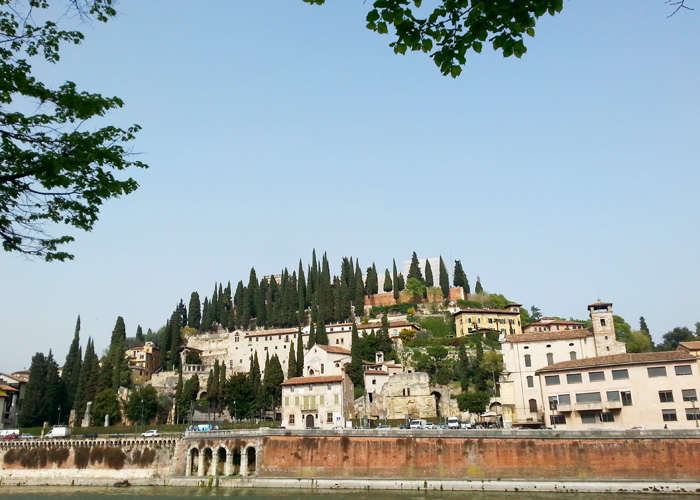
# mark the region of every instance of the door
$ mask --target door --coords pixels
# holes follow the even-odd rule
[[[314,417],[312,414],[308,414],[306,418],[306,427],[309,428],[314,427]]]

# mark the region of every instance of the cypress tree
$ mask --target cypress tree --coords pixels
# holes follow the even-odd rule
[[[393,295],[395,300],[398,300],[399,296],[398,276],[397,271],[395,260],[394,258],[393,261]]]
[[[282,405],[282,389],[281,385],[284,380],[284,373],[277,355],[273,355],[269,360],[265,373],[263,386],[264,402],[264,407],[270,409],[274,409]]]
[[[235,326],[239,329],[241,326],[241,317],[244,303],[245,295],[245,289],[242,281],[239,281],[234,295],[235,321]]]
[[[460,260],[456,260],[454,269],[453,278],[453,282],[455,287],[462,287],[464,291],[465,297],[470,294],[470,289],[467,277],[464,271]]]
[[[220,323],[220,309],[219,294],[217,288],[217,284],[215,283],[214,289],[210,303],[212,323]]]
[[[141,325],[137,325],[137,329],[136,331],[135,338],[140,342],[144,342],[145,340],[143,332]]]
[[[449,276],[443,260],[440,255],[439,274],[439,280],[440,286],[442,293],[444,299],[448,298],[449,294]]]
[[[89,338],[86,347],[85,354],[76,391],[73,407],[76,411],[78,422],[83,418],[87,403],[94,400],[97,390],[100,367],[98,358],[94,351],[94,344],[91,338]]]
[[[388,293],[392,291],[393,289],[393,282],[391,276],[391,275],[388,269],[387,270],[386,268],[385,273],[383,288],[384,292]]]
[[[357,273],[355,277],[355,287],[354,308],[355,316],[360,317],[364,316],[364,308],[365,286],[362,277],[361,273]]]
[[[271,277],[270,283],[264,276],[260,281],[260,283],[255,292],[256,294],[254,300],[256,315],[256,327],[264,327],[269,324],[274,326],[275,320],[270,313],[268,316],[268,311],[266,307],[272,307],[272,299],[266,306],[266,299],[272,296],[273,290],[272,282],[276,285],[275,277]]]
[[[373,263],[372,266],[372,280],[371,287],[372,285],[371,291],[370,291],[372,295],[374,295],[378,293],[378,275],[375,263]]]
[[[355,323],[353,323],[351,337],[351,363],[348,371],[348,375],[353,383],[357,387],[364,387],[364,380],[362,368],[362,360],[361,347],[357,327]]]
[[[425,267],[425,285],[428,287],[433,287],[434,283],[432,270],[429,262],[426,258]]]
[[[313,321],[310,325],[310,329],[308,341],[307,346],[307,350],[312,348],[316,343],[316,336]]]
[[[296,376],[303,376],[304,357],[303,338],[303,334],[300,326],[298,330],[297,339],[296,367]]]
[[[386,312],[384,312],[381,319],[381,326],[377,334],[377,349],[385,354],[385,359],[393,357],[391,355],[393,352],[393,344],[389,335],[390,323]]]
[[[419,264],[416,252],[414,251],[412,255],[411,263],[409,269],[409,271],[406,279],[417,278],[422,284],[426,284],[422,274]]]
[[[197,291],[191,293],[189,304],[189,313],[188,317],[187,326],[191,328],[199,329],[202,320],[202,316],[200,299]]]
[[[178,380],[175,391],[175,397],[174,401],[175,407],[175,424],[178,424],[180,419],[181,410],[180,404],[182,400],[183,388],[184,387],[183,380],[182,366],[180,365],[178,368]]]
[[[478,275],[475,287],[475,293],[479,294],[482,293],[483,293],[483,289],[482,285],[480,281],[480,277]]]
[[[288,361],[287,378],[291,378],[296,377],[297,364],[296,359],[296,354],[294,341],[290,341],[290,348],[288,356]]]
[[[328,337],[326,331],[325,325],[325,321],[322,316],[320,319],[318,328],[316,334],[316,344],[321,345],[328,345]]]
[[[120,386],[130,387],[130,373],[128,367],[128,362],[125,356],[125,349],[126,329],[123,318],[119,316],[116,321],[115,326],[112,333],[108,357],[111,364],[111,389],[116,393]],[[108,372],[105,372],[105,377],[108,377]]]
[[[402,273],[399,273],[395,282],[395,290],[396,288],[399,292],[402,291],[405,287],[405,282]]]
[[[249,311],[249,318],[257,317],[258,312],[256,309],[256,299],[258,291],[259,286],[255,270],[254,268],[251,268],[247,290],[247,304]]]
[[[306,283],[306,279],[304,273],[301,258],[299,264],[297,285],[298,305],[298,324],[301,325],[305,324],[307,300]]]
[[[203,332],[207,332],[212,330],[213,325],[213,321],[212,308],[210,303],[208,297],[205,297],[203,305],[202,318],[200,326],[199,331]],[[161,348],[167,349],[171,343],[168,341],[168,345]]]
[[[62,406],[67,413],[72,409],[79,381],[82,362],[82,352],[80,346],[80,340],[79,336],[80,330],[80,316],[78,316],[76,323],[73,341],[70,346],[63,368],[61,376],[61,380],[65,390]]]
[[[168,364],[170,370],[174,370],[179,364],[179,353],[182,342],[180,324],[180,312],[177,310],[172,313],[170,321],[170,327],[171,331],[170,336],[171,342],[169,348]]]

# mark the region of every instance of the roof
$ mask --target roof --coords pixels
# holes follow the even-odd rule
[[[19,389],[14,388],[10,386],[0,384],[0,390],[4,391],[19,392]]]
[[[261,336],[282,335],[294,334],[298,333],[298,328],[292,328],[290,329],[268,330],[262,331],[258,333],[249,333],[245,334],[245,337],[257,337]],[[307,335],[309,334],[304,334],[302,331],[302,335]]]
[[[416,325],[410,322],[406,321],[398,321],[394,322],[390,322],[389,327],[390,328],[406,327],[410,327],[418,329]],[[378,329],[382,328],[380,323],[372,323],[371,324],[357,325],[357,330]]]
[[[598,302],[588,305],[589,310],[591,307],[596,308],[598,308],[612,306],[613,304],[609,302],[604,302],[598,301]]]
[[[483,314],[495,314],[516,315],[520,315],[520,311],[513,311],[497,309],[490,309],[468,308],[464,308],[454,313],[453,315],[466,314],[474,313]]]
[[[523,328],[527,328],[535,326],[558,325],[583,325],[582,322],[566,320],[562,320],[551,318],[543,318],[536,322],[530,324]]]
[[[329,353],[338,354],[350,355],[351,351],[347,349],[341,347],[331,346],[316,344],[315,347],[318,347],[325,351]]]
[[[28,379],[21,377],[4,373],[0,373],[0,375],[10,378],[19,382],[26,383],[28,382]]]
[[[588,337],[593,335],[592,331],[588,329],[577,329],[573,330],[569,330],[527,333],[506,335],[504,342],[515,343],[564,340],[582,338]]]
[[[697,361],[697,358],[682,351],[663,351],[661,352],[637,353],[627,353],[579,359],[557,363],[539,369],[536,373],[591,367],[652,363],[671,361]]]
[[[689,350],[696,350],[700,349],[700,341],[689,341],[687,342],[680,342],[678,346]]]
[[[323,376],[303,377],[299,377],[291,378],[287,380],[281,384],[282,386],[303,385],[319,383],[323,383],[342,382],[345,376],[342,375],[338,375],[334,376]]]

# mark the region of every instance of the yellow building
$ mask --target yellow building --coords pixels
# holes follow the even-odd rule
[[[160,365],[160,349],[152,342],[146,342],[144,346],[130,349],[125,352],[125,356],[128,360],[129,369],[131,370],[132,382],[135,384],[141,384],[150,380],[153,374]]]
[[[462,337],[478,331],[489,331],[489,330],[508,335],[521,334],[522,330],[520,316],[520,308],[521,304],[512,303],[507,305],[505,310],[468,308],[463,309],[453,314],[455,322],[456,337]]]

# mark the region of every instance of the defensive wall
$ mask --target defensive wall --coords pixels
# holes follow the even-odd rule
[[[86,440],[26,441],[17,440],[0,442],[0,484],[20,484],[22,478],[53,478],[75,478],[75,485],[88,478],[116,481],[155,478],[163,482],[146,484],[178,484],[265,485],[286,480],[300,480],[299,484],[320,484],[327,480],[393,484],[428,481],[518,484],[569,482],[606,483],[659,481],[671,484],[683,482],[700,492],[700,432],[694,430],[616,431],[583,432],[548,430],[387,430],[306,430],[262,429],[256,430],[189,432],[183,436],[148,439],[135,438]]]

